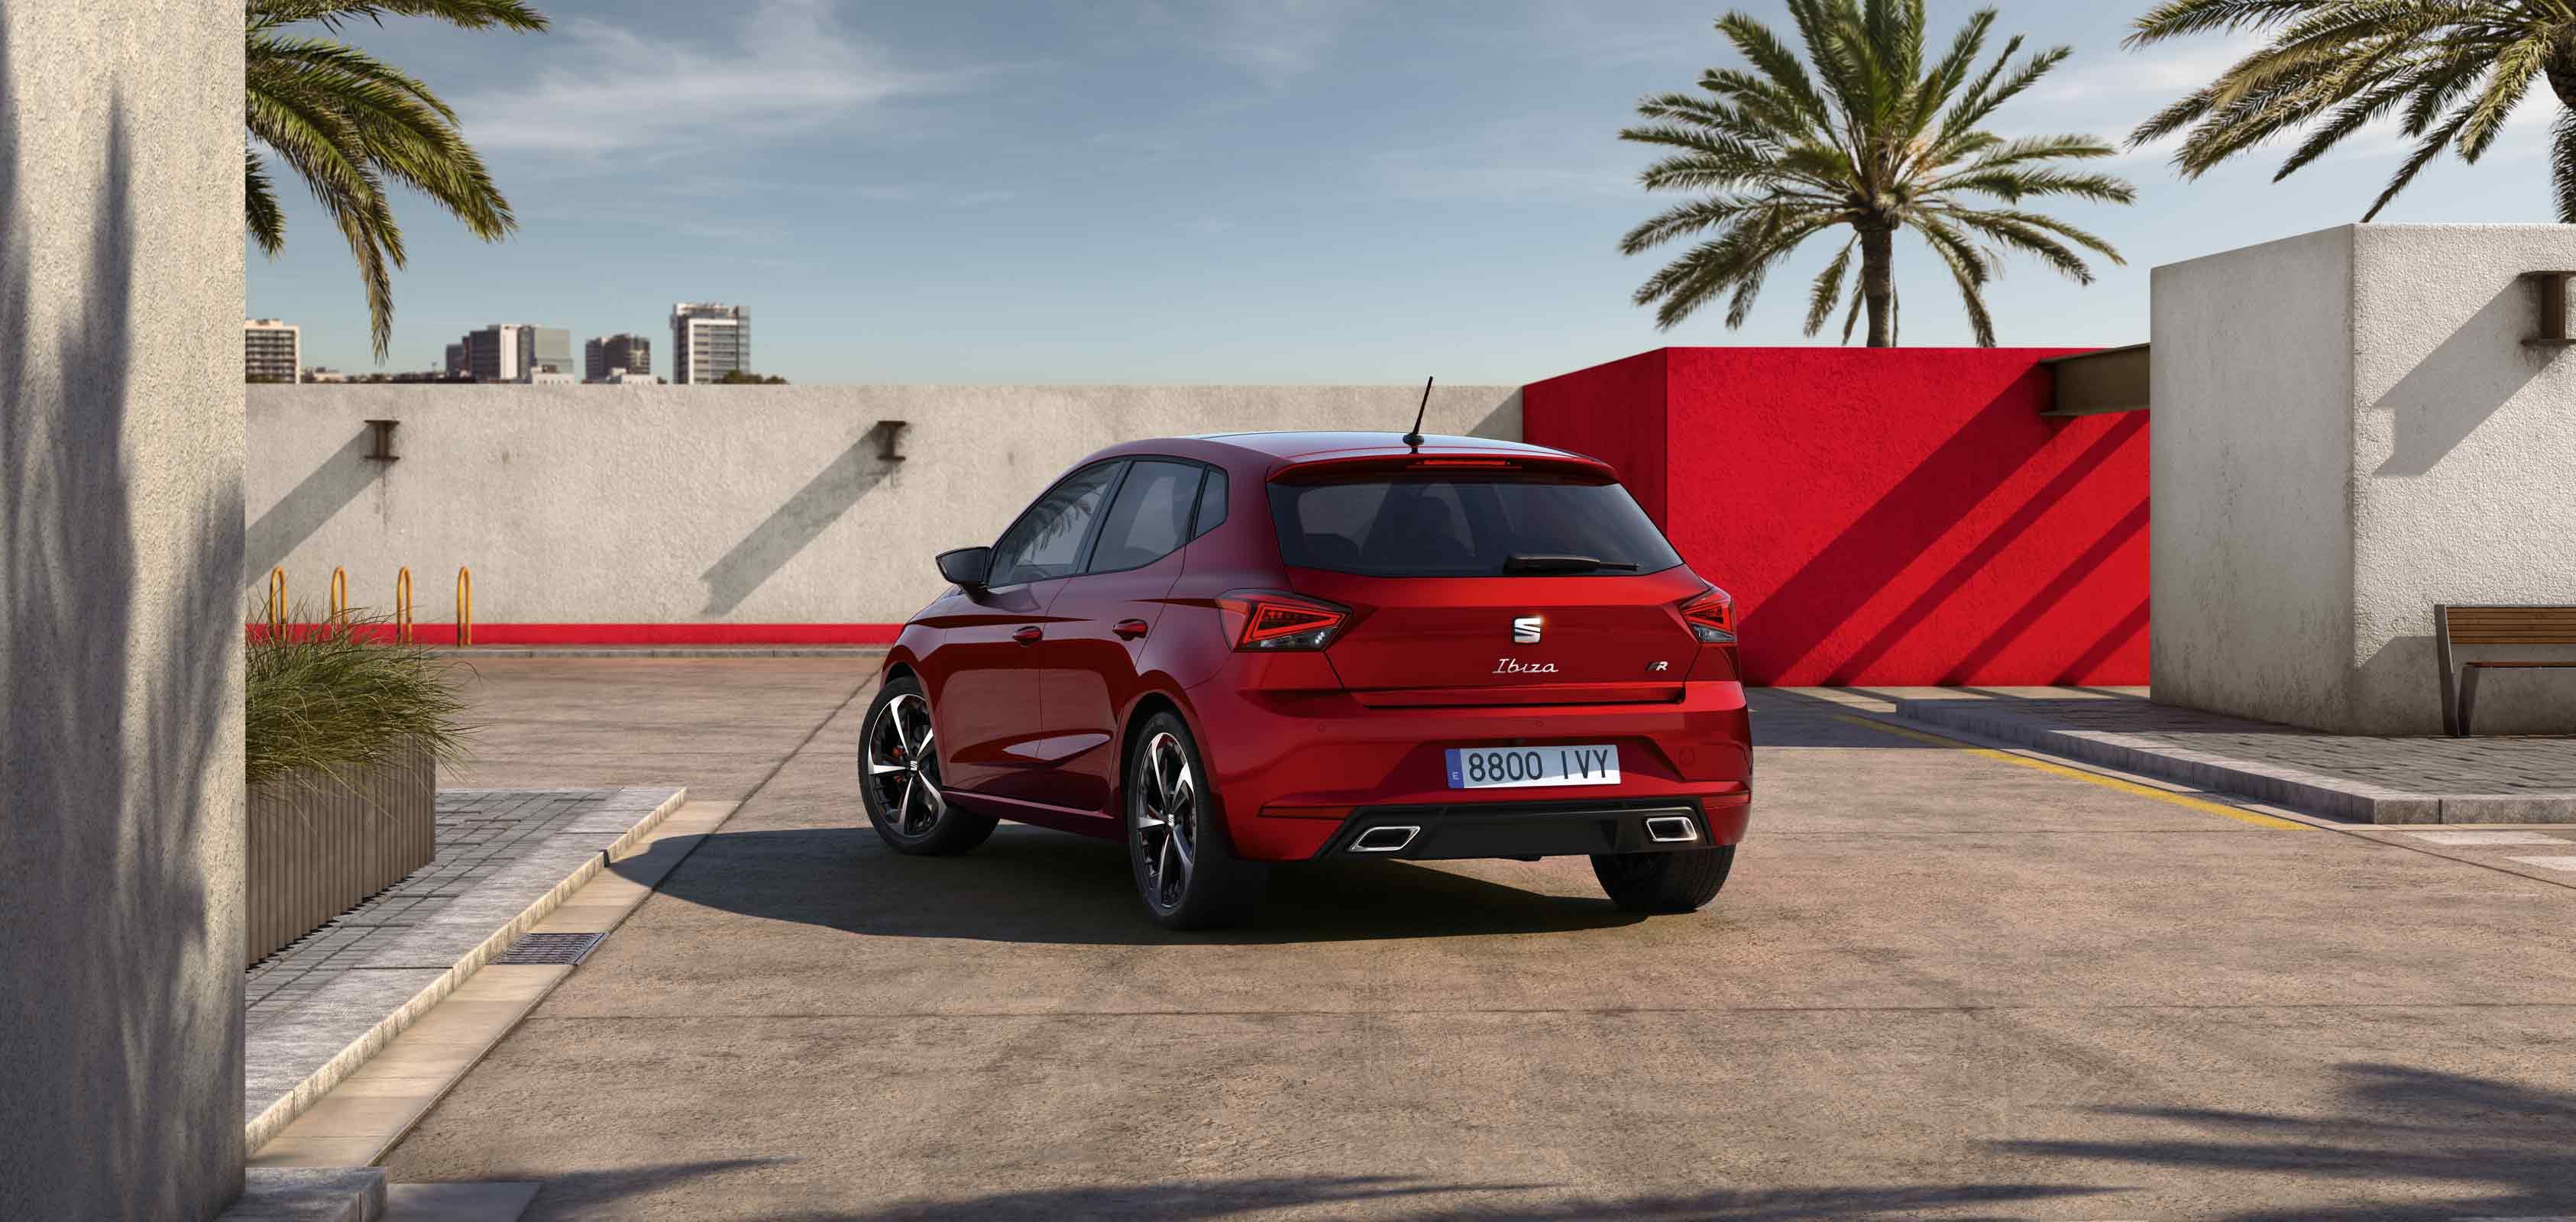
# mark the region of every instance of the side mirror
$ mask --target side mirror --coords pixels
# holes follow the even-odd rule
[[[978,591],[985,588],[990,572],[993,553],[991,547],[978,546],[950,550],[937,555],[936,564],[943,578],[970,592]]]

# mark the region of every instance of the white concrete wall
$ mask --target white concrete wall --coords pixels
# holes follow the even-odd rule
[[[243,527],[242,8],[221,0],[11,0],[0,4],[0,831],[0,1103],[0,1217],[35,1219],[183,1219],[212,1217],[243,1185],[242,634],[236,615]]]
[[[251,389],[247,593],[256,598],[272,565],[288,569],[292,598],[320,600],[334,565],[348,569],[355,603],[388,607],[397,566],[412,568],[419,620],[450,621],[456,568],[471,565],[478,623],[893,623],[908,618],[942,588],[930,556],[947,548],[988,542],[1058,473],[1092,450],[1130,438],[1251,429],[1402,429],[1412,421],[1418,387],[302,386]],[[1443,386],[1434,392],[1426,431],[1519,437],[1517,387]],[[367,460],[369,418],[398,419],[395,463]],[[898,465],[880,462],[874,428],[880,419],[908,420]]]
[[[2537,325],[2536,289],[2516,278],[2522,271],[2576,268],[2576,231],[2562,226],[2369,225],[2345,227],[2157,269],[2154,281],[2154,685],[2159,700],[2356,733],[2438,733],[2440,716],[2430,608],[2436,602],[2576,602],[2576,352],[2521,344]],[[2480,732],[2576,731],[2576,688],[2567,672],[2490,672],[2479,697]]]
[[[2350,421],[2349,321],[2351,228],[2330,230],[2153,269],[2151,295],[2151,683],[2157,700],[2319,726],[2341,718],[2339,681],[2350,637],[2350,558],[2345,441]]]

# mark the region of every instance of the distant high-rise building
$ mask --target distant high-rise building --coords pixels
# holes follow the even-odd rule
[[[445,345],[443,371],[449,377],[461,377],[470,376],[471,372],[466,343],[461,342]]]
[[[625,333],[591,339],[585,343],[584,380],[593,383],[611,382],[617,373],[651,375],[651,362],[649,341],[646,337]]]
[[[747,307],[727,307],[718,303],[680,303],[675,303],[671,317],[674,369],[671,382],[678,385],[715,383],[731,372],[750,372],[751,329]]]
[[[466,333],[461,342],[465,351],[467,372],[477,382],[514,382],[519,374],[521,327],[497,324],[482,329]]]
[[[574,363],[569,329],[529,326],[522,328],[522,367],[517,380],[524,382],[544,381],[555,382],[578,381],[578,372]]]
[[[530,324],[495,324],[465,335],[461,344],[466,370],[476,382],[524,382],[539,374],[563,375],[561,380],[569,380],[573,370],[568,329],[543,327]]]
[[[247,381],[293,383],[298,380],[300,369],[300,326],[270,319],[245,319],[245,372]]]

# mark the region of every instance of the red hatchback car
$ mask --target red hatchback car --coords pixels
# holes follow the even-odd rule
[[[869,819],[888,845],[908,854],[959,853],[982,842],[1002,818],[1126,842],[1140,894],[1157,923],[1183,929],[1238,919],[1258,902],[1268,863],[1340,858],[1447,859],[1588,854],[1605,892],[1625,909],[1673,913],[1700,908],[1720,890],[1749,819],[1751,751],[1729,596],[1692,572],[1601,461],[1525,444],[1443,436],[1408,445],[1385,433],[1242,433],[1133,442],[1095,453],[1049,487],[992,545],[943,553],[936,562],[953,586],[902,629],[863,727],[858,777]]]

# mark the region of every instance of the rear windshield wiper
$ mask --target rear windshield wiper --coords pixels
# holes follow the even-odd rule
[[[1577,573],[1609,570],[1634,572],[1639,566],[1633,562],[1612,561],[1589,556],[1564,554],[1513,554],[1504,561],[1503,568],[1506,573]]]

